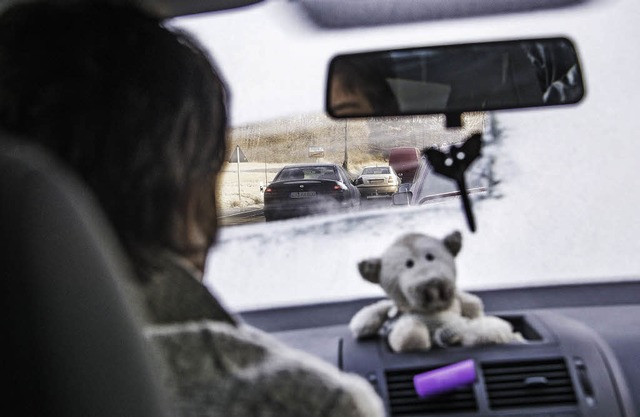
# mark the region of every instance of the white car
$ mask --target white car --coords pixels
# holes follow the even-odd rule
[[[400,180],[394,169],[390,166],[366,166],[363,170],[359,177],[356,179],[355,184],[358,188],[362,197],[366,197],[390,195],[397,192],[400,184]]]

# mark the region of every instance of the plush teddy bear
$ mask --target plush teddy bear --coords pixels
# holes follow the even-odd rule
[[[424,234],[407,234],[395,241],[380,257],[363,260],[357,265],[363,278],[382,287],[389,298],[365,307],[355,314],[349,326],[354,336],[358,338],[379,335],[386,336],[392,351],[399,352],[428,349],[434,344],[444,347],[454,345],[471,346],[483,344],[495,344],[525,341],[520,334],[514,332],[510,323],[497,317],[485,315],[481,298],[456,288],[456,278],[455,257],[461,249],[462,237],[459,231],[455,231],[441,240]]]

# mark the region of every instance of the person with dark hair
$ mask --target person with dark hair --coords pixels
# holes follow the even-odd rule
[[[224,159],[227,122],[227,91],[211,60],[194,39],[133,8],[105,4],[68,2],[58,5],[35,2],[13,6],[0,15],[0,129],[44,147],[76,171],[97,196],[134,266],[136,281],[124,283],[159,363],[159,369],[177,415],[382,416],[382,403],[367,382],[286,346],[235,318],[201,282],[207,254],[216,237],[216,183]]]
[[[185,288],[164,288],[182,285],[153,272],[167,267],[164,254],[176,255],[201,280],[207,251],[215,239],[217,220],[214,194],[217,175],[224,157],[226,124],[225,87],[204,52],[186,34],[165,30],[156,20],[131,10],[98,5],[56,6],[44,3],[15,7],[3,14],[0,24],[0,122],[4,130],[40,144],[72,167],[94,191],[126,249],[130,252],[141,283],[147,294],[147,321],[157,323],[186,319],[209,318],[231,320],[210,294],[192,279],[182,279]],[[202,302],[187,302],[195,297]]]

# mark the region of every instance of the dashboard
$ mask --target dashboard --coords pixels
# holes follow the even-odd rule
[[[484,291],[476,292],[484,301],[488,313],[497,315],[509,321],[526,338],[526,343],[468,348],[463,347],[437,348],[422,352],[394,353],[381,338],[355,340],[350,333],[347,324],[351,316],[363,306],[376,300],[371,299],[245,312],[241,315],[246,322],[269,332],[289,345],[316,355],[348,372],[359,374],[370,382],[384,401],[388,416],[420,416],[443,415],[449,416],[556,417],[600,417],[637,416],[640,387],[640,299],[640,282],[618,282],[606,284],[572,285]],[[473,360],[477,376],[475,383],[436,397],[420,398],[413,388],[412,380],[414,375],[469,359]]]

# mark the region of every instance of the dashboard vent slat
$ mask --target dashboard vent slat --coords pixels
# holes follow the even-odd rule
[[[483,363],[482,368],[490,408],[495,409],[569,405],[576,405],[576,397],[571,378],[564,360],[561,359],[526,361],[499,363]]]
[[[426,415],[432,414],[441,415],[448,413],[470,412],[477,411],[477,405],[475,396],[472,385],[443,395],[435,397],[423,399],[418,396],[413,387],[413,376],[420,373],[428,371],[435,368],[420,368],[418,369],[408,369],[387,371],[385,375],[388,390],[391,416],[396,417],[402,416],[404,417]]]

